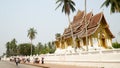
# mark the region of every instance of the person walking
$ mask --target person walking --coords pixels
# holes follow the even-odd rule
[[[41,60],[42,64],[44,64],[44,58],[43,56]]]
[[[16,66],[18,66],[19,60],[19,58],[16,58],[15,60]]]

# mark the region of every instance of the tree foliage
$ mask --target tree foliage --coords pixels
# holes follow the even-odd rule
[[[30,39],[31,40],[35,39],[35,35],[37,34],[36,30],[34,28],[30,28],[28,31],[28,35],[27,35]]]
[[[70,14],[70,11],[74,12],[76,10],[74,6],[75,6],[75,3],[71,0],[57,0],[56,3],[56,4],[59,3],[57,7],[56,8],[56,9],[60,7],[61,5],[62,7],[62,12],[63,12],[68,15]]]
[[[106,7],[110,6],[111,7],[110,10],[111,13],[120,12],[120,0],[105,0],[105,1],[102,5],[101,7],[106,6]]]
[[[55,52],[56,48],[54,44],[54,42],[48,42],[49,54],[50,52],[50,54]]]
[[[15,39],[13,43],[13,39],[12,41],[6,43],[6,53],[7,57],[11,56],[22,55],[24,56],[31,55],[31,43],[22,43],[17,45],[15,42]],[[48,42],[47,44],[43,44],[40,42],[36,45],[32,45],[32,54],[34,55],[39,54],[37,55],[44,54],[50,53],[50,54],[55,52],[56,48],[54,44],[54,42]]]
[[[61,36],[61,34],[60,33],[56,33],[55,36],[56,40],[60,40]]]
[[[35,48],[35,54],[41,54],[43,49],[44,49],[43,46],[43,45],[40,41]]]
[[[115,48],[120,48],[120,43],[116,42],[114,43],[112,43],[112,47]]]
[[[55,52],[56,48],[53,42],[49,42],[46,44],[41,44],[40,41],[37,45],[35,51],[36,49],[36,54],[45,54],[50,53],[50,54]]]
[[[6,55],[9,56],[17,55],[17,51],[16,53],[17,49],[17,43],[16,45],[17,42],[15,38],[9,42],[6,43],[6,49],[7,47],[6,51]]]
[[[19,55],[30,55],[31,53],[31,44],[29,43],[21,43],[23,44],[19,44],[18,47],[18,51]],[[33,44],[32,46],[32,54],[34,54],[35,50],[35,48]]]

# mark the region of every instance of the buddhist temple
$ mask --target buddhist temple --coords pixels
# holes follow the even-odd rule
[[[63,34],[59,37],[56,38],[55,44],[57,48],[56,53],[59,50],[69,51],[73,51],[74,49],[83,51],[87,49],[88,47],[88,50],[106,49],[111,47],[112,45],[112,40],[114,37],[114,36],[111,32],[109,28],[109,25],[108,25],[103,13],[104,12],[101,12],[97,14],[93,15],[93,14],[94,13],[90,12],[85,15],[85,12],[83,11],[78,11],[76,15],[74,16],[73,20],[69,26],[65,29]],[[87,22],[85,25],[85,16],[86,18],[86,22]],[[86,27],[87,25],[87,29],[86,31]],[[86,41],[86,37],[87,35],[87,39]],[[87,34],[86,32],[87,30]]]

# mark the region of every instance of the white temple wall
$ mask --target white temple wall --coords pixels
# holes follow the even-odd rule
[[[113,66],[111,68],[119,68],[120,66],[120,57],[119,59],[120,55],[120,49],[115,49],[117,50],[106,50],[98,51],[84,52],[79,53],[65,54],[57,54],[47,55],[43,56],[45,57],[45,63],[49,63],[62,64],[71,65],[86,66],[86,65],[89,66],[100,66],[101,68],[101,66],[106,68],[110,68],[109,65],[112,64]],[[116,67],[116,65],[119,65],[119,67]],[[104,65],[107,64],[108,64],[108,66]]]

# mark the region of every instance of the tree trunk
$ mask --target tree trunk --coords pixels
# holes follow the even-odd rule
[[[75,46],[76,48],[75,41],[73,34],[72,26],[70,20],[69,13],[68,15],[68,19],[70,26],[71,34],[73,42],[73,46],[76,52]]]
[[[85,21],[86,33],[86,51],[88,51],[88,43],[87,32],[87,25],[86,14],[87,16],[86,11],[86,0],[85,1]]]
[[[31,41],[31,57],[32,55],[32,39]]]

